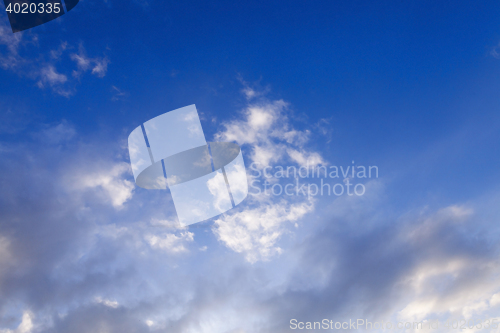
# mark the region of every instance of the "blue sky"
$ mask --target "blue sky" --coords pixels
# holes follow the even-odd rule
[[[500,122],[500,6],[499,2],[433,1],[267,2],[217,2],[137,0],[82,0],[72,11],[58,19],[25,32],[12,34],[5,14],[0,24],[0,180],[3,192],[0,196],[0,333],[71,332],[289,332],[292,317],[304,322],[326,319],[340,321],[357,318],[398,321],[495,318],[500,306],[500,264],[498,257],[500,179],[498,146]],[[126,137],[140,124],[160,114],[195,103],[207,140],[235,141],[242,146],[246,164],[298,166],[310,161],[325,165],[377,165],[380,177],[364,181],[367,193],[362,196],[319,197],[251,196],[234,210],[199,225],[182,228],[175,226],[176,214],[168,192],[144,190],[135,186],[129,163]]]

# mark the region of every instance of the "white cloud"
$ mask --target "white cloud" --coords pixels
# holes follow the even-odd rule
[[[30,311],[25,311],[23,314],[21,322],[17,328],[13,330],[9,329],[0,329],[0,333],[31,333],[33,329],[34,326],[32,321],[33,319],[33,315]]]
[[[164,219],[152,218],[150,222],[151,226],[168,228],[169,229],[184,229],[187,227],[185,226],[180,224],[179,220],[177,218],[173,219]]]
[[[79,47],[79,52],[70,54],[68,57],[76,63],[76,69],[67,71],[73,74],[73,78],[65,71],[61,72],[61,67],[56,64],[64,60],[68,53],[73,47],[67,42],[63,40],[57,48],[44,52],[40,51],[40,47],[38,38],[36,34],[20,32],[13,34],[6,20],[0,21],[0,46],[5,46],[6,50],[0,50],[0,67],[13,72],[19,76],[34,80],[40,89],[50,88],[54,93],[68,98],[75,93],[77,85],[82,74],[89,71],[97,77],[102,78],[106,75],[108,66],[110,62],[106,56],[100,57],[88,57],[82,43]],[[33,53],[37,55],[35,59]]]
[[[248,100],[249,100],[257,96],[257,94],[255,90],[249,87],[245,87],[243,90],[243,92]]]
[[[40,80],[38,84],[40,88],[43,88],[46,83],[50,84],[52,86],[65,83],[68,80],[66,75],[61,74],[57,72],[53,65],[49,65],[46,67],[41,69],[40,74]]]
[[[226,210],[224,207],[230,206],[230,198],[228,194],[227,187],[222,174],[216,174],[206,182],[207,187],[214,199],[213,205],[217,211],[222,212]]]
[[[62,177],[64,180],[64,186],[75,195],[79,194],[83,194],[89,190],[94,191],[94,195],[101,198],[101,202],[109,202],[115,209],[122,209],[125,203],[132,198],[135,189],[135,185],[132,181],[128,179],[131,175],[130,163],[124,162],[113,162],[108,160],[105,162],[99,161],[95,161],[91,164],[86,164],[84,167],[78,163],[67,166]],[[59,144],[72,139],[77,135],[76,130],[65,121],[55,126],[43,130],[35,136],[41,139],[45,142],[53,144]]]
[[[152,248],[159,249],[171,253],[179,253],[188,252],[188,249],[186,247],[186,243],[192,242],[194,238],[194,234],[186,231],[187,232],[182,232],[178,235],[168,233],[162,236],[154,235],[149,235],[145,236],[146,240]]]
[[[250,156],[252,162],[257,163],[256,168],[263,168],[275,163],[282,158],[283,154],[282,153],[282,146],[278,144],[278,145],[274,146],[270,145],[262,146],[254,146],[252,154]]]
[[[311,167],[309,168],[315,167],[321,165],[325,165],[326,163],[323,159],[321,155],[316,152],[308,152],[303,150],[299,151],[294,149],[287,149],[287,152],[291,159],[301,166],[306,167]]]
[[[257,163],[254,167],[260,168],[285,162],[293,164],[314,166],[325,163],[321,155],[317,152],[307,150],[304,146],[308,140],[311,133],[307,130],[301,131],[294,128],[288,116],[289,104],[282,100],[269,101],[263,97],[253,102],[249,102],[242,112],[242,117],[223,124],[224,130],[216,133],[216,139],[222,141],[235,141],[243,146],[244,152],[247,163]],[[314,208],[313,202],[304,197],[294,202],[290,202],[290,197],[271,197],[263,195],[257,196],[251,196],[247,198],[241,211],[236,213],[223,215],[215,221],[216,228],[212,229],[222,243],[234,251],[243,254],[248,261],[253,263],[260,260],[268,260],[283,251],[277,244],[284,233],[288,233],[292,227]],[[245,85],[244,92],[248,100],[252,100],[261,95]],[[250,155],[245,154],[246,151],[250,151]]]
[[[96,303],[102,304],[108,307],[113,308],[117,308],[119,307],[119,303],[117,301],[113,301],[108,299],[104,299],[100,297],[96,297],[95,302],[96,300]]]
[[[51,58],[56,59],[54,60],[59,60],[68,47],[68,42],[64,41],[62,41],[58,49],[52,50],[51,49],[50,54]]]
[[[244,254],[247,261],[253,263],[259,260],[268,260],[273,256],[281,253],[282,249],[276,245],[281,236],[286,233],[289,227],[313,209],[313,204],[309,202],[290,203],[282,199],[279,203],[267,204],[263,203],[252,209],[248,209],[229,215],[223,215],[215,221],[215,227],[213,230],[219,240],[231,249],[236,252]]]
[[[75,179],[74,188],[83,189],[92,189],[101,188],[106,195],[106,196],[113,206],[118,209],[122,208],[126,201],[132,198],[133,192],[135,187],[134,183],[124,178],[124,176],[130,173],[130,165],[124,162],[120,162],[108,167],[110,169],[102,169],[98,171],[90,172],[84,175],[80,175]]]
[[[23,41],[23,32],[13,34],[11,29],[6,22],[2,19],[3,22],[0,22],[0,45],[4,45],[7,49],[7,54],[0,54],[0,65],[3,69],[14,70],[18,68],[25,61],[19,54],[19,48]]]
[[[96,75],[96,76],[101,78],[105,76],[107,71],[107,67],[109,63],[109,59],[105,57],[103,58],[94,60],[95,65],[93,69],[92,70],[92,74]]]
[[[107,71],[107,67],[109,63],[109,59],[107,57],[103,57],[89,58],[86,53],[86,51],[83,45],[84,44],[80,44],[78,53],[74,53],[70,54],[70,58],[77,64],[77,70],[73,70],[73,76],[78,78],[85,72],[91,69],[91,73],[95,75],[100,78],[102,78],[106,75]]]
[[[398,313],[398,319],[412,321],[420,321],[436,315],[450,315],[467,319],[487,313],[490,308],[496,306],[495,302],[491,303],[492,296],[500,290],[500,283],[498,279],[500,272],[500,264],[498,260],[486,261],[482,259],[451,255],[444,259],[431,259],[424,261],[418,265],[406,276],[401,285],[408,287],[408,301]],[[476,275],[471,276],[471,272]]]
[[[491,298],[489,301],[490,305],[491,306],[493,307],[499,305],[500,303],[500,293],[495,293]]]
[[[226,141],[235,141],[240,144],[249,144],[268,143],[271,138],[272,133],[271,128],[277,125],[276,122],[279,118],[283,123],[287,121],[285,117],[281,118],[280,116],[286,108],[288,104],[281,100],[270,102],[263,102],[259,104],[251,104],[243,110],[243,119],[239,120],[235,120],[224,124],[225,130],[217,134],[218,139]],[[287,125],[285,123],[281,125]]]
[[[113,95],[111,99],[112,101],[116,101],[124,99],[127,95],[128,94],[117,87],[113,85],[112,87],[111,85],[111,89],[113,93]]]
[[[486,313],[497,304],[495,296],[500,290],[500,260],[494,257],[490,258],[475,255],[463,248],[467,244],[459,245],[454,243],[464,241],[460,229],[472,226],[471,222],[477,218],[474,211],[471,207],[462,205],[451,205],[404,228],[400,236],[403,241],[417,251],[422,258],[403,276],[398,284],[401,288],[405,288],[406,297],[397,313],[400,320],[419,321],[438,315],[453,316],[469,319]]]
[[[249,145],[251,151],[250,158],[252,162],[256,162],[262,168],[281,160],[285,157],[291,155],[291,161],[296,163],[307,162],[307,159],[314,163],[324,163],[319,153],[307,151],[301,147],[308,141],[310,134],[309,130],[301,131],[293,128],[287,115],[289,104],[282,100],[270,101],[264,99],[248,105],[242,112],[242,119],[230,121],[223,124],[224,130],[216,134],[216,139],[222,141],[235,141],[241,145]]]
[[[83,71],[85,71],[89,69],[91,64],[89,59],[86,56],[78,54],[71,54],[70,57],[72,60],[76,62],[78,70]],[[79,72],[75,71],[73,73],[74,76],[78,76],[79,74]]]

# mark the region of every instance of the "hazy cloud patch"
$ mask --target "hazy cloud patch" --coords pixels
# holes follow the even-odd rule
[[[71,52],[76,48],[66,41],[62,41],[59,46],[47,52],[40,52],[40,42],[37,35],[30,32],[21,32],[13,34],[7,22],[3,19],[0,23],[0,65],[4,70],[8,70],[19,76],[35,81],[37,86],[41,89],[49,88],[54,93],[68,98],[76,93],[76,87],[84,73],[89,71],[94,75],[99,78],[105,77],[110,61],[107,56],[88,57],[85,49],[82,43],[78,46],[78,52]],[[65,59],[69,59],[73,61],[76,66],[74,70],[67,72],[61,64]]]

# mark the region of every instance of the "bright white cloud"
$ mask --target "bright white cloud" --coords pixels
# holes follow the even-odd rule
[[[31,333],[33,329],[34,325],[33,324],[33,315],[30,311],[25,311],[22,316],[22,318],[21,322],[17,328],[13,330],[9,329],[0,329],[0,333]]]
[[[247,165],[255,162],[258,168],[285,163],[311,167],[325,163],[321,155],[304,147],[309,139],[310,134],[309,130],[302,131],[295,129],[289,118],[288,113],[289,104],[282,100],[270,101],[264,98],[254,99],[262,94],[256,91],[245,84],[244,92],[249,102],[242,112],[242,117],[223,124],[224,130],[216,134],[216,139],[222,141],[235,141],[244,146],[244,152],[250,151],[250,155],[246,154]],[[244,255],[247,261],[254,262],[261,260],[268,260],[283,251],[278,245],[280,238],[285,234],[308,213],[314,210],[314,204],[305,198],[297,202],[288,202],[289,198],[258,197],[252,196],[247,202],[241,212],[222,216],[215,222],[217,227],[213,229],[220,241],[233,250]],[[249,206],[251,200],[255,206]]]
[[[234,120],[223,124],[224,130],[220,132],[216,135],[216,139],[222,141],[235,141],[242,145],[249,145],[251,151],[250,158],[252,162],[256,162],[262,168],[280,161],[284,161],[287,157],[289,161],[306,166],[308,162],[310,166],[326,163],[318,152],[308,151],[303,147],[309,139],[310,134],[309,130],[300,131],[293,128],[287,115],[289,104],[282,100],[270,101],[262,99],[254,103],[249,104],[242,112],[242,119]]]
[[[294,128],[287,115],[289,104],[281,100],[272,101],[262,98],[255,102],[251,102],[242,112],[242,117],[223,124],[224,130],[216,134],[216,139],[222,141],[235,141],[244,146],[244,151],[251,151],[250,156],[246,155],[247,164],[255,162],[257,169],[285,162],[310,167],[325,163],[319,153],[307,150],[304,146],[309,137],[309,131],[300,131]],[[314,209],[313,203],[305,198],[298,202],[289,202],[287,197],[276,198],[263,196],[258,197],[254,196],[248,199],[240,212],[221,216],[215,223],[214,234],[227,246],[236,252],[244,254],[246,260],[253,263],[260,260],[267,260],[284,250],[277,245],[283,234],[287,233],[293,225]],[[255,91],[247,87],[244,92],[249,100],[258,95]],[[255,205],[251,208],[250,201]]]
[[[101,188],[114,207],[119,209],[123,207],[124,203],[128,201],[132,197],[134,189],[134,184],[129,180],[125,179],[125,175],[130,174],[130,168],[128,164],[124,162],[117,163],[109,167],[109,169],[104,169],[83,175],[81,175],[75,180],[74,187],[80,189],[92,189]]]
[[[193,241],[194,234],[186,231],[187,232],[182,232],[178,235],[170,233],[163,235],[147,235],[145,238],[151,247],[155,249],[159,249],[171,253],[179,253],[188,252],[186,244]]]
[[[446,248],[450,241],[449,237],[461,238],[456,232],[477,218],[472,208],[468,206],[452,205],[438,211],[434,214],[423,218],[421,222],[409,226],[402,231],[400,237],[413,247],[419,250],[423,258],[408,274],[402,277],[401,286],[407,287],[408,303],[397,313],[400,320],[417,321],[426,319],[437,314],[450,315],[467,319],[478,316],[497,304],[490,301],[500,289],[500,261],[496,258],[484,258],[473,255],[469,252],[459,248],[455,251]]]
[[[37,86],[42,89],[47,86],[51,87],[54,92],[62,96],[67,97],[72,96],[73,92],[65,87],[65,84],[68,80],[67,76],[63,74],[57,72],[57,71],[53,65],[47,65],[47,67],[43,68],[39,71],[39,81],[37,82]]]
[[[308,168],[316,167],[320,165],[325,165],[326,163],[321,156],[321,155],[316,152],[308,152],[303,150],[299,151],[294,149],[287,149],[288,154],[292,160],[302,167],[310,167]]]
[[[247,261],[254,263],[259,260],[268,260],[275,255],[279,254],[283,251],[277,244],[278,240],[297,221],[304,217],[304,215],[313,209],[313,204],[309,202],[304,202],[293,204],[281,199],[280,202],[269,204],[261,203],[256,208],[248,209],[229,215],[223,215],[215,221],[215,225],[214,232],[221,241],[233,251],[244,254]]]
[[[62,176],[65,180],[64,183],[66,188],[71,191],[82,192],[92,190],[106,202],[109,202],[115,209],[121,209],[126,202],[133,197],[134,186],[133,182],[127,179],[131,174],[130,165],[125,162],[108,162],[101,164],[96,163],[88,165],[84,168],[76,166],[81,169],[77,172],[72,168],[75,166],[68,166]],[[45,145],[64,145],[69,143],[77,134],[76,130],[67,122],[64,121],[54,126],[48,126],[37,133],[32,135]]]
[[[287,126],[287,121],[286,117],[283,113],[288,105],[288,104],[281,100],[270,102],[265,101],[258,104],[252,104],[243,110],[243,119],[224,123],[225,130],[217,134],[217,139],[228,141],[235,141],[241,144],[269,144],[272,137],[272,128],[276,126]],[[282,124],[275,124],[279,119]]]

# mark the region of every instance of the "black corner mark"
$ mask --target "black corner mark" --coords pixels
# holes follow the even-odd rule
[[[3,0],[13,33],[29,29],[55,19],[65,14],[65,10],[61,1],[62,0]],[[79,0],[63,0],[68,12],[78,4]]]
[[[78,4],[79,0],[64,0],[66,7],[67,11],[70,11],[72,9]]]

